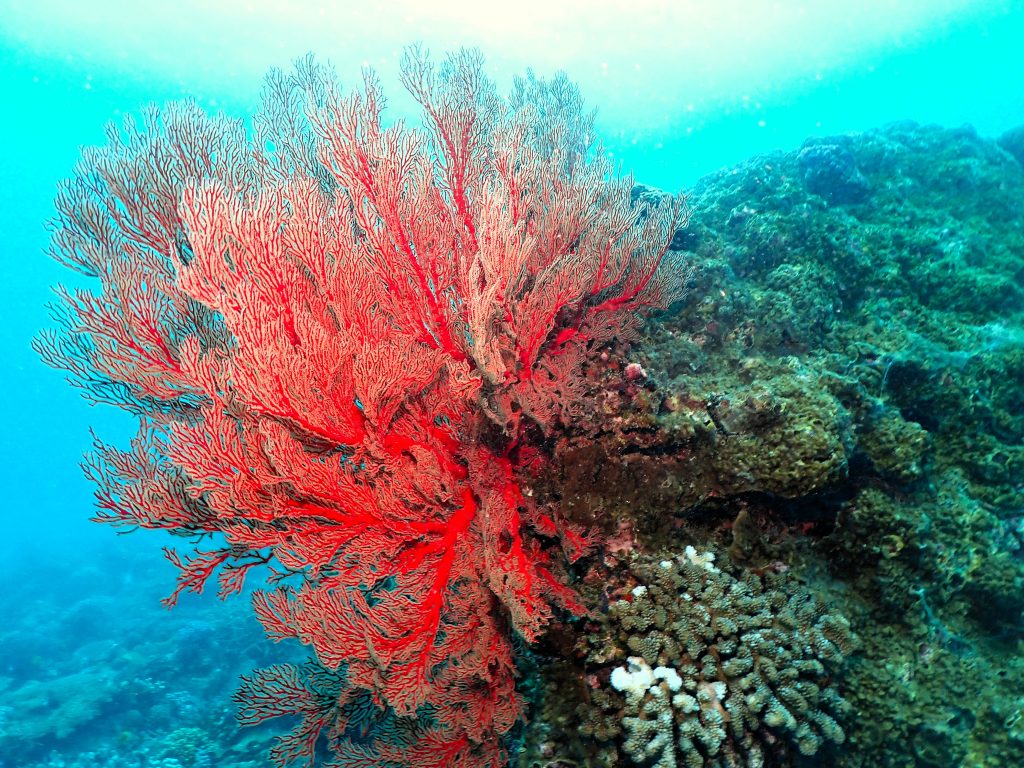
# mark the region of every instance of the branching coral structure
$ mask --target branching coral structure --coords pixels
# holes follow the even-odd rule
[[[521,492],[522,474],[543,458],[537,438],[575,417],[585,361],[598,350],[633,333],[641,311],[671,301],[668,245],[686,215],[681,197],[635,208],[630,201],[631,179],[619,178],[594,143],[591,118],[567,79],[520,79],[508,100],[497,96],[474,52],[460,52],[438,67],[415,48],[403,58],[402,81],[422,108],[424,128],[382,123],[383,95],[372,73],[356,92],[342,93],[332,72],[308,59],[293,74],[271,73],[251,139],[239,122],[207,116],[193,104],[171,105],[110,131],[107,146],[87,149],[74,177],[59,191],[53,256],[100,283],[99,292],[60,289],[55,315],[65,330],[42,335],[38,351],[96,402],[117,405],[140,417],[141,429],[126,451],[98,442],[85,467],[97,484],[98,520],[122,528],[160,528],[197,543],[193,553],[167,552],[181,573],[176,596],[216,578],[224,595],[238,591],[254,567],[270,566],[272,583],[254,597],[255,610],[271,639],[297,638],[312,647],[323,669],[345,668],[346,688],[324,697],[301,669],[284,665],[256,672],[241,690],[247,723],[297,713],[302,721],[272,752],[275,766],[310,760],[322,736],[337,755],[353,749],[365,763],[470,768],[503,764],[501,738],[522,715],[511,646],[513,631],[532,641],[560,608],[579,610],[561,571],[590,544],[587,537]],[[426,713],[416,742],[391,755],[345,741],[349,699],[368,696],[374,706],[407,718]]]
[[[787,589],[778,574],[735,576],[715,565],[713,553],[698,553],[690,546],[683,555],[662,560],[639,556],[631,570],[641,583],[609,606],[604,631],[592,636],[589,663],[605,672],[594,679],[601,683],[584,709],[583,731],[615,746],[612,761],[659,768],[754,768],[787,765],[794,752],[815,756],[824,742],[842,743],[845,734],[836,719],[845,707],[831,678],[853,645],[848,623],[800,590]]]

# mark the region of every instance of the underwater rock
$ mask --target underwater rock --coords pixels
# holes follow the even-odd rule
[[[1024,125],[1004,132],[998,139],[997,143],[1017,160],[1024,167]]]
[[[798,161],[808,190],[834,204],[839,205],[862,202],[870,195],[870,187],[868,180],[857,168],[854,156],[847,148],[837,143],[821,144],[814,143],[804,147],[798,155]]]
[[[655,319],[628,353],[611,349],[608,371],[595,376],[593,421],[552,441],[552,477],[537,488],[580,523],[594,525],[617,541],[597,584],[615,583],[632,558],[679,550],[681,536],[702,550],[733,546],[734,562],[797,572],[815,592],[840,585],[841,609],[863,641],[863,663],[850,665],[842,690],[859,716],[845,722],[846,743],[828,756],[836,768],[901,768],[939,764],[992,767],[1024,764],[1024,662],[1020,661],[1024,584],[1024,210],[1024,168],[1013,155],[1009,135],[995,142],[968,128],[947,129],[904,122],[851,136],[820,139],[798,151],[768,154],[699,181],[688,198],[694,213],[681,246],[690,265],[688,301]],[[612,706],[593,726],[595,736],[620,750],[631,732],[638,744],[656,736],[662,707],[653,694],[631,711],[633,732],[611,715],[627,706],[625,692],[610,686],[610,670],[678,669],[629,646],[616,634],[605,650],[604,674],[581,691],[552,684],[538,719],[556,730],[576,728],[575,721],[551,702],[584,699]],[[863,175],[871,192],[856,205],[838,205],[808,187],[826,180],[824,168]],[[651,583],[633,580],[625,592],[631,606],[652,597]],[[623,380],[625,363],[639,363],[647,375],[641,385]],[[585,673],[560,666],[561,683]],[[599,593],[587,601],[599,614],[604,604]],[[840,147],[803,155],[810,145]]]

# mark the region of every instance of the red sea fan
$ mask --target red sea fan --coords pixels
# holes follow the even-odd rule
[[[520,452],[531,434],[569,422],[578,406],[582,364],[595,348],[633,333],[640,310],[670,300],[663,263],[671,236],[686,214],[678,198],[641,210],[630,205],[631,180],[618,178],[593,144],[592,121],[566,78],[520,80],[508,101],[496,96],[476,53],[460,52],[438,69],[416,49],[403,60],[403,82],[422,107],[424,129],[382,124],[383,97],[371,73],[360,91],[343,94],[329,71],[306,59],[292,76],[272,72],[252,140],[238,123],[206,116],[194,105],[173,105],[110,132],[107,146],[85,151],[77,174],[58,194],[52,255],[102,283],[99,293],[62,291],[56,312],[65,332],[42,335],[38,351],[93,400],[125,407],[142,419],[140,432],[127,452],[99,444],[86,469],[98,484],[98,520],[122,527],[161,528],[203,543],[189,558],[168,551],[181,573],[177,590],[199,591],[214,576],[225,594],[237,592],[252,566],[271,564],[276,579],[253,599],[256,613],[273,640],[294,637],[312,646],[323,669],[345,668],[347,691],[367,691],[375,705],[404,717],[430,712],[415,741],[403,747],[352,745],[347,761],[456,766],[498,766],[502,736],[522,714],[511,649],[511,630],[533,641],[558,609],[579,610],[571,590],[561,581],[562,551],[578,555],[582,537],[519,493]],[[346,693],[324,697],[293,667],[275,667],[248,678],[241,692],[244,722],[297,713],[304,721],[272,755],[279,766],[311,756],[319,734],[344,733]]]

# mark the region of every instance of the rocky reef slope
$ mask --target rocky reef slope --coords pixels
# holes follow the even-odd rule
[[[673,765],[1002,766],[1024,764],[1024,619],[1024,175],[1021,131],[992,142],[972,131],[904,123],[857,135],[813,139],[798,150],[763,156],[703,180],[690,192],[693,219],[673,244],[688,255],[687,299],[651,323],[644,341],[606,355],[593,370],[594,392],[589,424],[551,444],[557,470],[538,481],[536,492],[611,537],[611,545],[581,571],[593,615],[554,634],[536,658],[535,716],[524,741],[522,765]],[[675,574],[688,548],[717,555],[714,566],[771,605],[810,600],[819,607],[780,628],[749,619],[749,600],[704,584],[661,596],[659,617],[644,620],[645,633],[694,621],[694,590],[724,598],[702,599],[706,644],[728,649],[711,665],[705,650],[667,652],[623,626],[623,617],[645,600],[659,561]],[[761,631],[798,632],[848,621],[855,639],[824,649],[783,644],[783,654],[755,681],[737,654],[762,646]],[[748,692],[763,684],[775,692],[802,685],[783,717]],[[630,694],[613,683],[640,678],[651,685]],[[654,749],[648,742],[660,733],[671,743]]]

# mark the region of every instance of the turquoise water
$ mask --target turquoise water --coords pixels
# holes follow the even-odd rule
[[[438,57],[460,46],[478,47],[500,92],[529,69],[544,79],[564,70],[596,112],[596,130],[612,163],[644,185],[689,193],[694,219],[680,245],[694,271],[686,303],[651,331],[642,370],[650,374],[658,428],[674,436],[660,454],[698,454],[720,481],[705,487],[676,468],[643,471],[700,489],[658,499],[608,455],[601,505],[675,509],[677,535],[638,519],[636,549],[649,554],[675,546],[731,552],[739,572],[779,562],[863,636],[843,666],[849,720],[886,719],[894,741],[882,763],[879,733],[853,725],[843,746],[771,757],[766,764],[921,765],[1013,765],[1020,755],[1019,619],[1021,485],[1021,285],[1019,144],[993,142],[1024,123],[1020,42],[1024,37],[1024,4],[1013,2],[794,3],[760,4],[524,2],[493,12],[472,3],[296,4],[288,10],[262,3],[99,4],[43,2],[0,4],[0,68],[8,105],[0,125],[0,206],[7,277],[2,286],[7,427],[0,442],[8,470],[0,681],[0,766],[262,766],[275,729],[236,729],[231,694],[247,670],[301,657],[301,649],[267,643],[246,602],[191,597],[169,615],[158,605],[175,578],[161,558],[162,534],[119,536],[90,522],[94,488],[78,468],[93,429],[103,441],[126,447],[137,423],[112,407],[91,407],[32,351],[30,340],[52,323],[46,310],[52,284],[92,285],[45,256],[57,182],[71,174],[81,146],[104,142],[104,125],[156,103],[191,97],[205,110],[245,118],[257,110],[263,75],[310,52],[334,65],[344,86],[357,85],[363,65],[378,69],[392,118],[418,119],[415,105],[397,83],[403,47],[419,40]],[[580,764],[539,691],[569,699],[545,661],[558,654],[543,642],[520,662],[535,721],[552,730],[512,729],[507,736],[512,759]],[[754,447],[720,437],[762,422],[735,404],[765,399],[765,409],[799,415]],[[739,505],[749,505],[770,553],[740,557],[721,531],[735,527]],[[748,457],[813,456],[821,475],[772,473]],[[922,686],[900,717],[878,705],[879,688]],[[989,676],[980,693],[940,687],[939,677],[969,686],[972,669]],[[849,176],[820,178],[815,168],[849,155]],[[725,402],[697,420],[683,401]],[[907,127],[881,128],[901,120],[944,127],[948,134]],[[893,650],[887,657],[868,639],[874,626]],[[601,578],[638,581],[622,563]],[[937,701],[963,696],[956,712],[936,711]],[[826,137],[856,134],[846,150],[812,148],[845,146]],[[971,605],[981,602],[998,618],[983,622]],[[822,437],[810,448],[800,441],[809,430]],[[595,640],[577,626],[580,647]],[[619,764],[655,764],[652,756]]]

